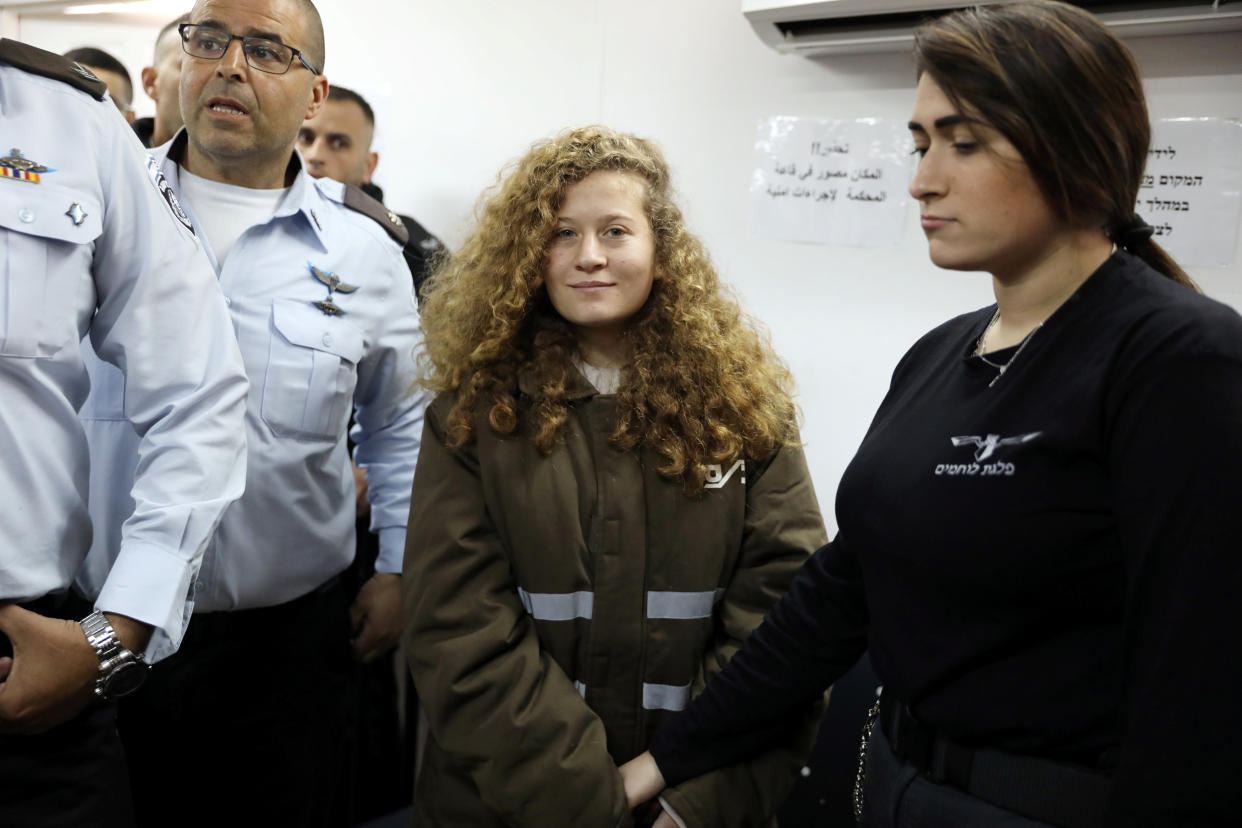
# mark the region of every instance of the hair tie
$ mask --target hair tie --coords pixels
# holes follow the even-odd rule
[[[1154,235],[1154,228],[1146,223],[1139,215],[1134,214],[1129,222],[1116,230],[1113,235],[1113,240],[1131,253],[1139,245],[1149,240]]]

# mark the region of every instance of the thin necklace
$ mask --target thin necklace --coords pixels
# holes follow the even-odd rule
[[[1037,325],[1022,339],[1013,355],[1006,363],[1000,364],[989,360],[984,353],[984,344],[987,335],[999,319],[999,306],[977,341],[974,354],[986,364],[998,370],[997,376],[993,378],[988,387],[994,386],[1018,358],[1037,332],[1041,329],[1047,320],[1042,321]],[[1117,253],[1118,247],[1114,241],[1110,253],[1110,257]]]
[[[989,384],[989,388],[995,385],[1005,373],[1014,363],[1034,336],[1044,326],[1042,321],[1025,336],[1014,353],[1006,363],[997,363],[988,359],[984,353],[984,343],[987,335],[999,319],[999,308],[998,307],[992,318],[981,334],[976,344],[974,355],[978,357],[986,364],[996,369],[998,373]]]

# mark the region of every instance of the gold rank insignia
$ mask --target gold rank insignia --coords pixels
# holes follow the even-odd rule
[[[25,158],[20,150],[16,148],[12,148],[9,155],[0,158],[0,176],[32,183],[40,183],[40,173],[54,172],[55,170]]]
[[[334,273],[329,273],[317,268],[308,261],[308,266],[315,279],[326,286],[328,290],[328,295],[325,300],[312,302],[313,305],[326,315],[331,316],[343,315],[347,312],[335,304],[332,299],[334,293],[351,294],[360,288],[344,282]]]

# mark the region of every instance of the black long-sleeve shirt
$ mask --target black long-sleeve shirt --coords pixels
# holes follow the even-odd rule
[[[1115,768],[1110,824],[1223,824],[1242,815],[1242,625],[1242,319],[1231,309],[1176,285],[1124,252],[1115,254],[1037,331],[1024,349],[987,355],[995,363],[1014,357],[1004,377],[971,353],[995,306],[953,319],[924,336],[897,365],[891,387],[838,490],[839,536],[810,559],[786,596],[729,666],[680,717],[658,733],[650,748],[670,784],[759,749],[868,649],[886,692],[909,704],[917,716],[959,742]]]

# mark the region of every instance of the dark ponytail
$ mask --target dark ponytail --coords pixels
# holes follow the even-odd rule
[[[1155,270],[1181,284],[1198,292],[1198,287],[1190,277],[1154,239],[1154,229],[1135,213],[1129,221],[1111,230],[1108,235],[1117,245],[1140,258]]]

